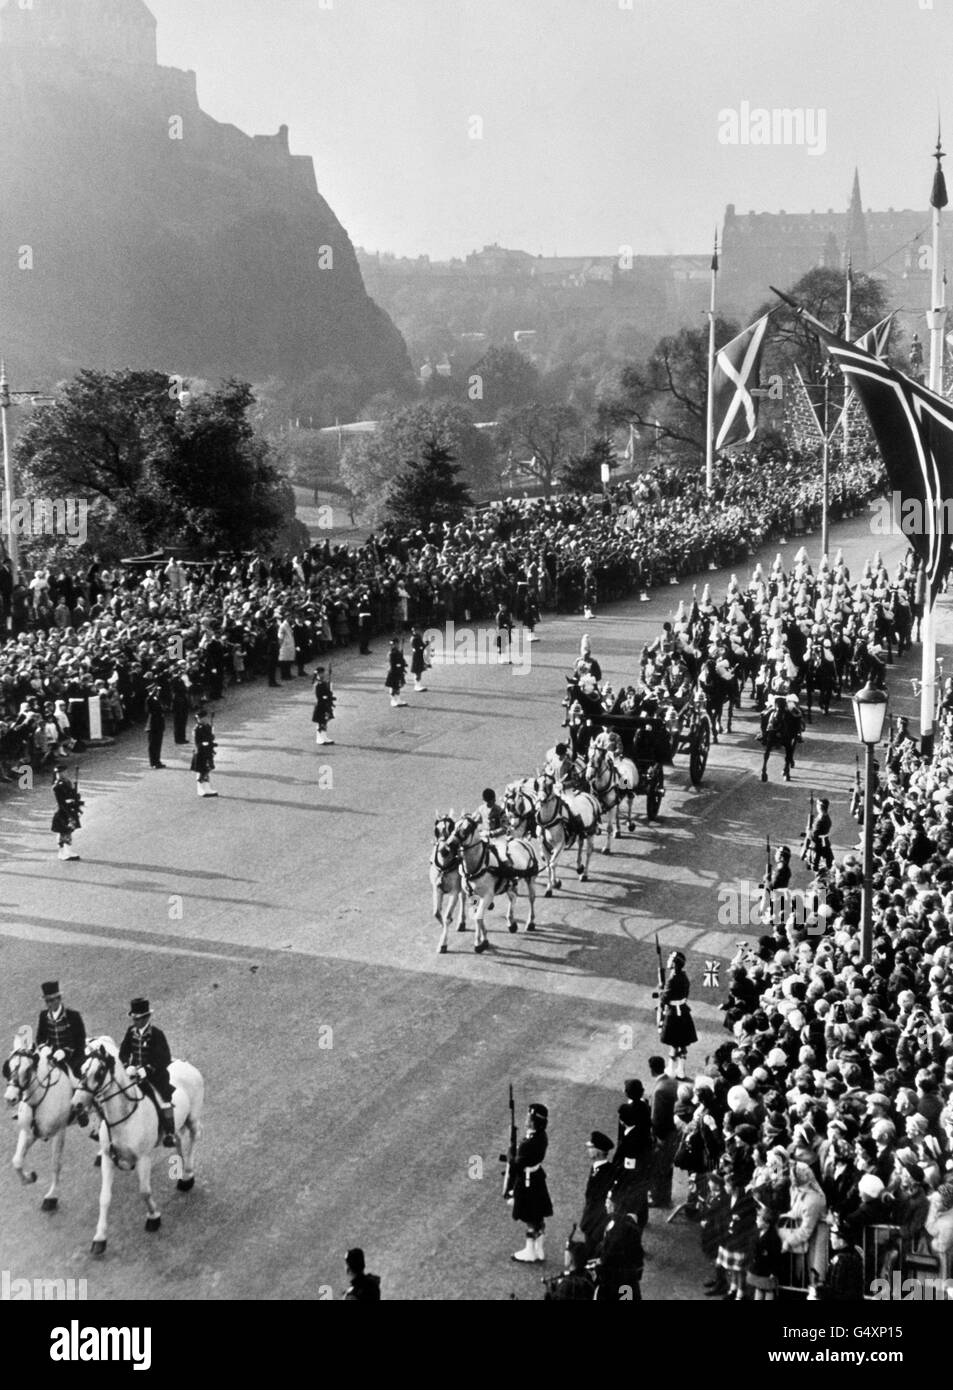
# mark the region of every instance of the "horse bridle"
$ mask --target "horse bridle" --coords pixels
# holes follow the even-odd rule
[[[52,1064],[46,1083],[40,1081],[37,1070],[39,1058],[39,1050],[22,1048],[11,1053],[4,1064],[3,1073],[5,1079],[19,1094],[18,1104],[25,1103],[35,1110],[40,1106],[53,1085],[55,1074]],[[13,1076],[11,1065],[17,1058],[26,1058],[30,1061],[32,1069],[32,1078],[24,1085]],[[32,1102],[26,1098],[26,1093],[34,1083],[42,1089],[39,1100]]]
[[[81,1081],[74,1095],[74,1104],[78,1095],[83,1092],[88,1096],[100,1119],[110,1134],[112,1129],[131,1119],[138,1109],[144,1097],[144,1092],[136,1079],[132,1079],[128,1087],[121,1087],[115,1077],[115,1063],[116,1059],[101,1049],[89,1053],[81,1071]],[[139,1089],[139,1097],[132,1100],[132,1107],[127,1113],[111,1124],[107,1119],[102,1108],[106,1102],[120,1096],[127,1096],[135,1089]],[[104,1070],[104,1077],[92,1088],[87,1084],[85,1073],[90,1063],[95,1060],[101,1062]],[[116,1085],[116,1090],[109,1095],[100,1096],[101,1089],[110,1080]]]

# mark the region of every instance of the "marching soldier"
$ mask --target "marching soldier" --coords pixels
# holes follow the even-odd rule
[[[53,792],[57,805],[57,809],[52,819],[51,830],[59,837],[59,859],[65,861],[77,861],[81,858],[72,847],[72,835],[81,828],[81,814],[84,804],[77,789],[67,776],[63,768],[57,767],[53,783]]]
[[[545,1220],[554,1214],[542,1164],[548,1147],[548,1108],[535,1102],[528,1109],[526,1133],[518,1148],[512,1171],[512,1192],[508,1199],[512,1204],[512,1216],[515,1221],[524,1223],[527,1229],[525,1247],[510,1258],[518,1262],[539,1263],[545,1261],[544,1246]]]
[[[191,770],[197,774],[197,794],[201,797],[217,797],[218,793],[212,789],[210,782],[210,774],[215,768],[214,755],[217,746],[214,737],[210,715],[205,708],[198,710],[194,735],[195,750],[191,762]]]
[[[164,1033],[152,1025],[152,1010],[148,1000],[138,997],[131,1001],[129,1015],[132,1022],[126,1033],[120,1048],[120,1059],[131,1072],[134,1067],[140,1077],[146,1081],[159,1110],[163,1147],[175,1147],[175,1123],[172,1103],[173,1095],[168,1069],[172,1059],[169,1045]]]
[[[41,988],[45,1007],[40,1014],[35,1037],[36,1047],[48,1046],[52,1054],[52,1060],[65,1068],[75,1083],[85,1058],[86,1034],[83,1020],[79,1012],[64,1007],[59,983],[55,981],[43,982]]]
[[[314,679],[314,692],[315,704],[311,721],[317,725],[316,738],[316,745],[333,745],[334,741],[327,736],[327,725],[334,717],[333,711],[335,699],[323,665],[316,668]]]
[[[688,1001],[690,985],[685,969],[686,957],[678,950],[670,955],[667,964],[667,977],[659,997],[659,1029],[660,1041],[671,1048],[673,1075],[682,1080],[685,1076],[685,1059],[689,1046],[698,1040]]]

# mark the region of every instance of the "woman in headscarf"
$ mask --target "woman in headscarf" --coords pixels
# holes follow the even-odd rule
[[[808,1163],[794,1162],[791,1171],[792,1192],[790,1209],[781,1219],[779,1232],[783,1251],[792,1257],[792,1283],[800,1287],[808,1288],[812,1280],[823,1279],[827,1263],[827,1243],[822,1238],[823,1233],[822,1224],[827,1214],[827,1201]]]

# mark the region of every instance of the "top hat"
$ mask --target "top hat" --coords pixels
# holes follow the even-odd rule
[[[129,1016],[133,1018],[150,1014],[152,1011],[149,1001],[145,998],[137,997],[132,1000],[130,1005]]]
[[[57,997],[61,994],[59,982],[55,981],[46,981],[41,986],[41,990],[44,998],[50,998]]]

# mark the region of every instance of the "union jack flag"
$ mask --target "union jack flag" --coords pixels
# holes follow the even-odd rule
[[[749,442],[754,438],[757,427],[758,402],[752,391],[758,384],[763,343],[769,316],[765,315],[722,348],[716,355],[712,379],[714,432],[714,447],[716,451],[735,443]]]
[[[855,341],[855,346],[877,358],[885,358],[888,346],[894,313],[891,313],[871,328]]]
[[[714,961],[706,960],[705,965],[705,971],[703,977],[703,985],[707,988],[720,988],[719,974],[721,965],[720,961]]]
[[[900,493],[902,502],[914,499],[924,525],[914,528],[908,539],[925,570],[932,605],[949,564],[953,535],[946,523],[946,502],[953,502],[953,405],[861,348],[840,339],[788,297],[775,291],[798,311],[811,326],[862,403],[881,452],[892,489]]]

